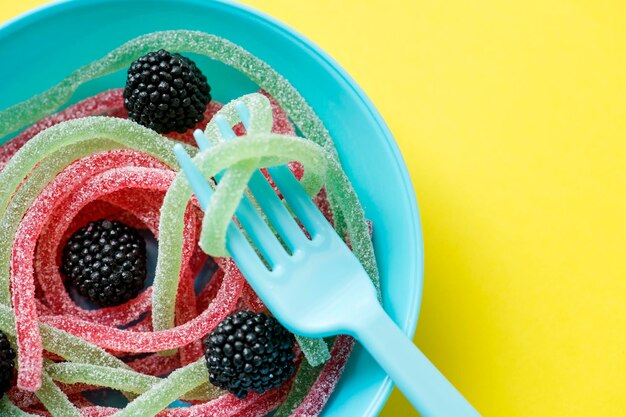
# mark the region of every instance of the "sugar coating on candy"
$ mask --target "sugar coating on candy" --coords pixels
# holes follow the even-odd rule
[[[73,405],[68,398],[45,372],[42,376],[42,384],[40,389],[36,393],[37,396],[41,401],[48,411],[49,410],[53,417],[81,417],[81,413]]]
[[[37,248],[37,253],[35,261],[36,275],[44,293],[44,298],[52,310],[46,315],[70,315],[87,319],[104,324],[112,326],[124,325],[138,318],[150,309],[151,291],[150,287],[135,298],[119,306],[102,308],[94,310],[85,310],[75,304],[66,291],[59,269],[58,264],[50,261],[59,248],[59,237],[51,238],[49,228],[39,235],[41,240]]]
[[[29,253],[33,253],[36,240],[37,225],[36,220],[42,218],[40,206],[35,205],[29,212],[27,216],[21,223],[22,229],[13,245],[12,274],[11,284],[12,300],[16,317],[16,327],[19,356],[18,387],[36,392],[40,386],[40,379],[42,360],[42,348],[37,321],[37,313],[34,298],[34,283],[32,258],[27,257]],[[99,193],[110,193],[130,186],[160,189],[164,190],[168,188],[173,177],[172,172],[153,168],[130,168],[114,169],[95,176],[85,183],[81,189],[71,195],[71,199],[65,204],[77,212],[89,202],[93,200],[93,195]],[[43,207],[49,206],[51,202],[48,195],[44,193],[38,202],[42,202]]]
[[[155,376],[145,375],[132,370],[122,369],[114,369],[102,366],[63,362],[65,363],[52,364],[46,365],[46,371],[51,378],[58,382],[69,384],[74,384],[79,383],[106,386],[110,388],[137,394],[141,394],[153,388],[154,385],[160,383],[162,379]],[[217,394],[221,392],[216,389],[211,391],[206,390],[202,392],[201,399],[205,400],[213,398]],[[195,397],[184,395],[182,399],[191,399]]]
[[[34,415],[23,411],[12,403],[7,396],[3,396],[0,400],[0,414],[4,417],[33,417]]]
[[[301,95],[290,85],[288,81],[268,65],[240,47],[222,38],[201,32],[185,31],[169,31],[150,34],[132,40],[113,51],[103,58],[75,71],[63,82],[42,94],[6,110],[4,114],[4,123],[0,123],[0,134],[7,133],[30,120],[34,120],[53,110],[67,100],[79,85],[86,81],[115,71],[128,65],[135,59],[156,48],[165,48],[174,52],[194,52],[222,61],[245,74],[275,98],[307,138],[325,147],[336,158],[336,152],[329,134],[321,121]],[[363,242],[355,244],[355,252],[374,280],[377,276],[376,266],[373,260],[373,249],[370,242],[369,246]],[[354,210],[350,213],[343,213],[351,235],[360,235],[356,229],[366,229],[362,210]],[[358,200],[342,170],[335,179],[345,185],[349,194],[355,195],[349,199],[360,208]],[[337,206],[336,195],[329,195],[330,203]],[[44,103],[48,106],[32,106],[38,101]]]
[[[126,327],[128,330],[137,331],[143,331],[147,332],[152,331],[151,313],[152,312],[148,311],[143,318],[131,325]]]
[[[126,189],[109,195],[102,198],[101,201],[109,203],[118,208],[119,212],[115,217],[118,217],[121,222],[135,228],[150,230],[153,235],[158,239],[158,226],[160,214],[160,209],[164,195],[164,193],[158,192],[155,193],[148,190],[144,192],[138,192],[138,190]],[[139,222],[123,218],[124,216],[131,217]],[[97,219],[94,215],[90,219]],[[81,226],[87,223],[80,222]]]
[[[180,141],[191,145],[195,145],[195,140],[193,136],[193,132],[197,129],[204,130],[209,120],[211,120],[216,113],[222,108],[222,104],[212,99],[208,104],[206,109],[204,113],[204,117],[194,128],[190,129],[184,133],[173,132],[165,134],[166,137]]]
[[[187,260],[188,266],[184,271],[179,283],[176,310],[176,324],[179,326],[191,321],[198,313],[194,284],[194,280],[198,275],[203,267],[207,257],[200,249],[199,247],[195,246],[195,251],[192,247],[188,252],[192,254]],[[204,348],[201,340],[197,340],[181,349],[181,364],[184,366],[193,362],[202,356],[204,352]],[[195,245],[196,237],[199,232],[199,222],[190,222],[189,224],[193,231],[184,234],[186,238],[189,234],[194,237],[191,239],[187,239],[191,245]]]
[[[119,349],[117,350],[121,350],[123,349]]]
[[[102,199],[90,203],[77,214],[61,239],[61,245],[65,245],[73,233],[79,230],[91,221],[103,219],[119,221],[131,227],[142,230],[147,228],[150,229],[149,224],[143,215],[141,220],[129,212],[124,210],[120,205],[110,200],[117,192]],[[42,232],[42,236],[51,226],[49,221]],[[143,203],[139,209],[143,212],[147,209]],[[58,263],[62,257],[61,252],[57,256]]]
[[[261,312],[267,309],[262,301],[250,286],[247,282],[242,293],[242,299],[245,303],[245,309],[255,312]]]
[[[168,257],[160,257],[157,261],[157,268],[154,282],[153,305],[153,316],[154,328],[158,330],[170,328],[174,325],[174,311],[181,253],[176,249],[180,247],[181,234],[183,233],[182,212],[185,208],[184,204],[191,198],[191,189],[183,175],[179,174],[178,179],[168,191],[164,201],[160,227],[160,232],[163,237],[163,252]],[[237,198],[231,194],[224,203],[228,205],[228,209],[219,213],[217,225],[224,233],[219,233],[217,239],[224,239],[225,233],[225,227],[228,223],[236,205],[241,197]],[[259,119],[258,114],[253,113],[251,119],[251,127],[261,129],[265,131],[271,129],[272,123],[271,117],[266,116]],[[219,113],[232,119],[235,113],[233,104],[220,109]],[[215,124],[212,120],[207,127],[207,131],[218,132]],[[217,216],[209,210],[210,215],[205,215],[205,219]],[[220,253],[221,256],[227,256],[227,253]],[[208,134],[210,139],[215,135]]]
[[[211,401],[196,405],[184,408],[174,408],[166,409],[155,415],[158,417],[229,417],[233,416],[264,417],[274,409],[284,398],[287,390],[283,388],[266,393],[264,396],[251,395],[245,400],[240,400],[231,395],[223,395]],[[96,417],[116,415],[114,416],[127,416],[123,410],[107,407],[92,407],[94,406],[81,409],[83,416]],[[138,413],[131,415],[150,416],[155,414],[147,414],[142,410],[138,410]]]
[[[94,139],[105,139],[123,146],[141,151],[155,157],[171,167],[177,168],[178,166],[172,151],[175,141],[168,140],[148,129],[127,120],[103,117],[87,117],[82,119],[72,120],[52,127],[40,133],[26,143],[14,156],[0,173],[0,177],[3,181],[0,185],[0,214],[4,214],[8,202],[22,180],[42,159],[67,146],[73,146]]]
[[[304,174],[313,181],[309,185],[309,190],[313,193],[317,193],[321,185],[317,180],[323,178],[328,162],[325,158],[325,154],[323,150],[309,141],[302,140],[287,136],[270,133],[250,135],[245,140],[220,143],[209,150],[198,154],[194,161],[206,177],[211,176],[230,166],[235,166],[240,162],[256,158],[264,154],[271,153],[272,157],[260,158],[258,164],[280,164],[296,157],[302,160],[311,174]],[[200,244],[209,254],[219,255],[224,252],[224,238],[217,242],[204,238],[215,232],[203,228]],[[220,214],[219,218],[226,215],[220,212],[221,208],[216,205],[215,212],[208,212],[212,215]],[[220,181],[221,185],[225,180],[226,176]],[[176,179],[172,187],[177,185]],[[205,218],[209,217],[205,212]],[[238,182],[233,180],[233,184]]]
[[[9,398],[12,404],[14,404],[21,408],[27,408],[41,403],[34,393],[27,391],[21,390],[16,387],[12,387],[9,391],[3,398]]]
[[[40,120],[3,145],[0,154],[0,170],[5,166],[8,161],[27,141],[40,132],[52,126],[68,120],[89,116],[98,115],[103,115],[112,116],[123,109],[123,89],[115,89],[106,91],[84,100],[58,113]]]
[[[335,340],[331,354],[331,359],[325,363],[322,371],[317,379],[308,392],[306,396],[295,410],[290,414],[293,417],[312,417],[318,415],[330,397],[346,365],[354,343],[353,339],[348,336],[338,336]]]
[[[74,120],[50,128],[42,132],[25,144],[0,174],[0,206],[1,222],[5,224],[0,231],[8,241],[17,227],[17,220],[26,209],[38,191],[71,160],[84,153],[96,152],[108,147],[114,147],[116,143],[134,148],[157,157],[172,167],[177,165],[171,150],[173,144],[152,132],[127,121],[107,118],[87,118],[80,120]],[[8,271],[10,249],[0,251],[0,270]],[[0,282],[0,298],[4,303],[8,303],[8,284]],[[37,167],[23,185],[15,192],[16,188],[33,167]],[[38,165],[39,161],[49,156],[52,158],[44,165]],[[6,210],[9,202],[14,206],[11,210]],[[9,273],[0,275],[3,279]],[[54,156],[59,151],[59,157]]]
[[[233,215],[237,205],[247,186],[248,181],[252,173],[258,166],[262,157],[268,155],[275,157],[281,153],[279,146],[267,143],[258,154],[257,159],[243,160],[232,165],[220,181],[205,212],[201,239],[200,243],[204,250],[215,255],[220,255],[225,241],[226,227]],[[250,145],[250,141],[260,134],[268,133],[271,116],[267,100],[263,100],[257,95],[243,96],[238,101],[244,102],[250,109],[251,116],[247,130],[246,145]],[[314,366],[321,364],[329,358],[328,350],[323,340],[298,337],[298,341],[309,362]],[[229,103],[220,112],[232,126],[239,120],[233,104]],[[219,145],[220,132],[214,122],[209,122],[205,133],[208,138]],[[198,166],[210,165],[210,162],[197,162]],[[315,152],[311,152],[309,156],[314,157]],[[289,145],[281,144],[281,148]],[[305,157],[297,158],[302,161]],[[207,153],[214,152],[214,148]],[[201,154],[196,158],[202,158]]]
[[[172,152],[173,142],[165,140],[154,132],[128,121],[101,117],[89,118],[78,120],[72,120],[45,130],[26,143],[14,156],[0,174],[0,234],[4,241],[12,241],[19,220],[39,191],[66,165],[72,160],[90,151],[94,152],[122,145],[136,149],[154,156],[170,166],[178,167]],[[0,302],[7,304],[9,300],[8,284],[10,248],[0,249],[0,271],[7,271],[0,274]],[[34,170],[24,183],[20,187],[21,179]],[[47,163],[38,165],[43,159]]]
[[[143,374],[155,376],[165,375],[180,367],[180,357],[177,355],[171,355],[165,356],[157,354],[153,354],[145,357],[133,360],[127,363],[129,366],[136,371]]]
[[[312,367],[308,362],[303,361],[297,371],[293,386],[288,395],[276,410],[273,417],[285,417],[290,416],[293,411],[304,401],[313,385],[318,378],[323,368],[322,366]]]
[[[87,141],[74,147],[66,148],[52,154],[46,158],[44,163],[37,166],[14,193],[8,207],[0,218],[0,241],[13,242],[20,221],[36,197],[46,184],[50,181],[66,166],[74,160],[93,151],[98,151],[109,145],[105,140],[96,142]],[[11,245],[0,245],[0,302],[5,305],[9,303],[9,287],[10,265],[12,250]]]
[[[203,384],[208,378],[208,372],[203,361],[199,361],[178,369],[171,374],[166,378],[151,386],[150,389],[132,401],[121,411],[115,414],[118,417],[153,415],[164,409],[172,402],[181,397],[187,392]]]
[[[215,175],[224,168],[230,168],[223,177],[205,213],[200,244],[207,253],[219,256],[227,254],[224,248],[226,228],[246,187],[251,174],[269,153],[272,164],[298,159],[304,162],[306,166],[312,166],[318,169],[324,169],[323,158],[324,152],[311,143],[288,136],[269,133],[256,134],[255,132],[269,132],[272,126],[271,108],[267,99],[257,94],[252,94],[239,99],[251,108],[251,116],[245,141],[219,142],[219,131],[213,121],[208,124],[205,133],[209,139],[218,144],[209,151],[198,155],[197,163],[201,168],[207,178]],[[154,329],[171,327],[176,287],[177,268],[180,251],[173,253],[175,263],[170,261],[172,257],[160,258],[157,265],[153,297]],[[169,245],[178,247],[182,226],[181,214],[185,202],[189,200],[192,193],[184,177],[180,173],[165,197],[160,228],[164,243],[164,253],[170,253]],[[303,350],[311,364],[318,365],[328,359],[328,351],[323,341],[302,339]],[[234,103],[230,103],[219,111],[232,126],[239,121]],[[238,146],[237,151],[229,150],[220,153],[221,147]],[[283,155],[284,160],[278,160]]]
[[[110,325],[118,325],[125,324],[135,319],[149,307],[151,294],[143,294],[122,306],[105,308],[96,310],[85,310],[76,305],[66,292],[57,264],[51,260],[56,258],[63,232],[77,213],[68,213],[67,197],[83,184],[89,177],[113,168],[133,166],[149,167],[165,169],[163,165],[149,156],[128,150],[115,150],[96,154],[73,163],[60,174],[55,179],[37,198],[22,221],[18,230],[19,240],[28,239],[28,253],[19,253],[23,257],[32,258],[34,251],[34,243],[38,241],[36,265],[40,284],[49,305],[59,314],[71,314],[80,317],[101,320]],[[28,267],[25,273],[33,274],[32,267]],[[49,227],[43,230],[46,219]],[[40,240],[36,232],[41,232]],[[29,260],[26,265],[32,265]],[[25,280],[21,276],[18,280]]]
[[[243,278],[238,272],[227,275],[218,293],[207,309],[192,320],[180,326],[168,330],[151,332],[137,332],[112,328],[83,320],[62,316],[51,316],[39,318],[42,322],[68,332],[100,347],[117,351],[130,352],[153,352],[178,348],[205,336],[226,316],[235,304],[240,295],[243,284]],[[235,267],[231,271],[238,271]]]

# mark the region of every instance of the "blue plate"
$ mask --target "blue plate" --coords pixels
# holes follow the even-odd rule
[[[353,182],[367,215],[374,225],[374,243],[382,278],[385,308],[408,336],[412,336],[416,325],[422,288],[423,266],[422,238],[417,205],[409,175],[392,135],[377,110],[359,87],[335,61],[301,35],[274,19],[255,10],[231,2],[198,0],[92,0],[58,2],[35,10],[0,27],[0,56],[4,57],[4,65],[0,66],[0,78],[3,82],[0,108],[5,108],[52,86],[75,69],[105,54],[129,39],[149,32],[170,29],[195,29],[219,35],[239,44],[267,62],[291,81],[317,112],[335,140],[344,168]],[[357,347],[342,378],[322,415],[337,417],[374,416],[379,412],[391,390],[391,382],[365,351]],[[254,85],[232,69],[206,59],[199,59],[199,64],[211,83],[215,99],[223,102],[255,89]],[[74,102],[104,89],[123,86],[125,74],[119,73],[85,84],[75,95]]]

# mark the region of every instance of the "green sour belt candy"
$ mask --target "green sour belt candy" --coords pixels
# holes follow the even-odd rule
[[[180,398],[186,393],[203,384],[208,380],[208,373],[204,357],[199,360],[175,371],[166,378],[153,385],[150,389],[127,405],[124,409],[113,416],[118,417],[135,417],[152,416],[164,409],[172,402]]]
[[[92,385],[105,387],[137,394],[142,394],[152,389],[154,385],[161,382],[161,378],[143,374],[127,369],[113,369],[109,367],[94,365],[64,362],[66,363],[48,364],[45,369],[49,376],[56,381],[68,384],[82,383]],[[182,400],[208,400],[216,398],[224,392],[209,384],[205,379],[203,389],[190,395],[183,396]]]

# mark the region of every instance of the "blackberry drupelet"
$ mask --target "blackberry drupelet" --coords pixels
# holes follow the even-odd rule
[[[278,387],[295,372],[294,359],[294,336],[287,330],[274,318],[265,314],[246,311],[241,311],[225,318],[205,340],[205,355],[209,372],[209,379],[212,384],[229,391],[239,398],[245,398],[250,390],[261,394],[270,389]]]
[[[61,271],[69,280],[69,284],[75,287],[81,295],[102,306],[112,306],[121,304],[135,297],[143,288],[147,273],[146,264],[146,242],[136,229],[116,221],[99,220],[89,224],[73,234],[65,245],[62,258]]]
[[[130,119],[160,133],[168,133],[174,131],[182,133],[193,127],[202,119],[207,105],[211,99],[210,88],[205,77],[192,60],[175,53],[170,53],[162,49],[156,52],[151,52],[132,63],[128,72],[126,86],[124,93],[124,104],[129,114]]]
[[[10,344],[8,339],[4,333],[0,331],[0,397],[11,388],[11,384],[13,377],[15,353]]]

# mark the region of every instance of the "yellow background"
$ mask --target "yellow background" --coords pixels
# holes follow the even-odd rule
[[[335,57],[364,88],[390,125],[409,167],[420,205],[426,249],[425,293],[415,341],[486,417],[625,416],[626,408],[626,4],[623,0],[607,1],[583,0],[445,0],[396,1],[392,0],[246,0],[250,4],[288,23]],[[0,21],[44,2],[39,0],[0,0]],[[395,391],[381,416],[417,416],[400,394]]]

